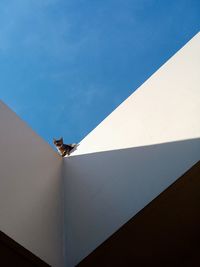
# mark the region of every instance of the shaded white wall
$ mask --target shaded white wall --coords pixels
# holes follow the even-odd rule
[[[69,157],[65,157],[65,248],[66,266],[73,266],[86,256],[153,199],[171,184],[200,159],[200,77],[199,73],[200,67],[200,34],[198,34],[124,102],[80,143],[78,149]]]
[[[62,236],[62,213],[63,209],[62,204],[62,185],[61,168],[62,160],[52,149],[52,148],[39,137],[4,104],[0,101],[0,230],[2,231],[36,255],[54,267],[59,267],[63,266],[62,258],[62,247],[63,243]]]

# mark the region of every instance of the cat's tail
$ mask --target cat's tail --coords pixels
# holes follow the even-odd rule
[[[69,155],[76,150],[79,145],[79,144],[74,143],[72,144],[68,144],[69,148],[70,147],[68,155]]]
[[[69,146],[71,146],[73,148],[77,147],[79,145],[75,143],[72,144],[69,144]]]

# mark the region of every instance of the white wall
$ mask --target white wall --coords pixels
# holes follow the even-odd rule
[[[5,105],[0,101],[0,229],[23,246],[54,267],[63,267],[62,253],[63,245],[63,207],[65,211],[64,238],[65,236],[64,253],[67,267],[73,266],[86,256],[140,210],[200,159],[200,77],[199,73],[200,65],[200,33],[181,50],[160,69],[83,140],[78,148],[71,156],[64,159],[64,166],[62,159],[39,137]],[[64,194],[64,207],[62,206],[63,190]],[[64,172],[64,186],[62,178]]]
[[[63,266],[62,248],[63,243],[62,236],[63,217],[62,196],[61,158],[52,150],[50,146],[39,137],[4,104],[0,101],[0,230],[2,231],[36,255],[54,267],[59,267]]]
[[[83,140],[77,150],[69,157],[65,159],[65,227],[64,232],[66,241],[65,248],[66,266],[73,266],[86,256],[133,216],[200,159],[200,77],[199,73],[200,65],[200,33],[183,48],[149,79]]]
[[[199,96],[200,90],[200,62],[200,32],[187,44],[180,50],[137,90],[87,136],[81,141],[81,145],[74,155],[104,151],[155,144],[188,139],[199,137],[200,130],[200,126],[197,122],[197,117],[199,114],[200,100]]]

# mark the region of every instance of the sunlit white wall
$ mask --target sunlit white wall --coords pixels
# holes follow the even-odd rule
[[[200,89],[200,68],[199,64],[200,58],[200,32],[153,75],[137,90],[87,136],[81,142],[81,147],[72,155],[78,155],[88,153],[133,147],[163,143],[194,138],[200,137],[200,123],[197,122],[197,115],[200,115],[200,99],[199,95]]]
[[[198,34],[123,103],[81,142],[77,150],[69,157],[65,157],[65,226],[64,230],[65,238],[65,248],[66,266],[70,267],[75,265],[92,251],[171,184],[200,159],[200,77],[199,73],[200,67],[200,34]]]

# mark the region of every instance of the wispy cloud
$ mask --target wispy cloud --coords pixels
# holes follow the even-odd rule
[[[83,36],[77,39],[72,38],[73,32],[72,25],[66,10],[66,14],[60,12],[53,14],[59,4],[63,3],[63,1],[57,0],[34,1],[32,0],[21,0],[17,1],[13,0],[14,1],[7,1],[0,4],[0,51],[5,54],[19,50],[24,50],[24,53],[35,54],[45,54],[49,57],[60,58],[64,55],[71,57],[75,55],[84,41]]]
[[[155,71],[162,64],[197,32],[199,21],[200,2],[195,0],[160,1],[152,0],[109,0],[105,1],[77,0],[1,0],[0,5],[0,93],[2,98],[33,126],[36,131],[42,132],[44,137],[55,135],[56,130],[61,133],[68,132],[69,136],[75,136],[79,139],[83,137]]]

